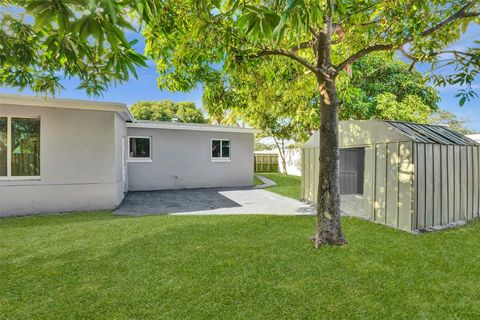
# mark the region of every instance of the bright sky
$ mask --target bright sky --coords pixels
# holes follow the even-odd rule
[[[201,86],[187,93],[162,91],[157,88],[156,81],[156,72],[154,62],[148,62],[148,68],[143,68],[138,71],[139,79],[132,78],[128,83],[109,88],[99,100],[125,103],[129,105],[141,100],[146,101],[168,99],[175,101],[194,101],[198,106],[202,106],[202,90]],[[459,107],[458,100],[455,96],[457,92],[458,88],[454,87],[440,87],[439,90],[441,97],[440,108],[449,110],[462,117],[468,117],[470,120],[469,127],[480,132],[480,97],[465,103],[463,107]],[[78,85],[78,80],[73,79],[66,80],[62,83],[65,88],[57,97],[63,98],[84,99],[92,99],[87,96],[85,92],[75,89]],[[459,50],[472,45],[473,41],[480,39],[480,25],[473,25],[452,48]],[[20,93],[17,89],[0,87],[0,93],[19,93],[32,95],[33,93],[29,90],[25,90]],[[480,94],[480,79],[475,79],[474,90]],[[139,41],[136,48],[139,52],[143,52],[144,46],[143,42]],[[429,66],[421,66],[417,68],[421,71],[427,71]],[[135,34],[130,34],[128,38],[135,39]],[[441,73],[448,73],[449,69],[443,69]]]

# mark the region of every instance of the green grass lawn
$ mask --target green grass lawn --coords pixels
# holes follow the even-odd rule
[[[275,181],[278,185],[271,187],[265,189],[272,192],[273,192],[292,198],[299,200],[301,196],[301,177],[295,176],[287,176],[280,173],[263,173],[264,172],[257,174]]]
[[[475,222],[461,228],[416,236],[353,218],[343,218],[344,229],[350,245],[343,247],[331,247],[315,250],[309,240],[315,220],[312,216],[173,216],[117,217],[105,212],[0,219],[0,318],[7,319],[217,319],[353,319],[358,318],[381,319],[477,319],[480,312],[480,223]]]

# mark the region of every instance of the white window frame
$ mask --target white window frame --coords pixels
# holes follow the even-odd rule
[[[150,136],[128,136],[127,138],[127,142],[128,146],[127,147],[128,153],[127,162],[152,162],[152,137]],[[133,138],[137,138],[148,139],[149,141],[149,151],[150,157],[132,157],[130,156],[131,152],[130,147],[130,139]]]
[[[211,162],[231,162],[231,139],[219,138],[212,138],[210,142],[210,150]],[[220,141],[220,157],[213,157],[212,152],[213,141]],[[229,141],[229,157],[222,157],[222,142],[225,141]]]
[[[36,176],[12,176],[11,173],[12,166],[11,165],[11,158],[12,136],[12,118],[36,119],[40,120],[40,139],[41,141],[42,122],[40,116],[13,115],[4,115],[0,114],[0,118],[7,118],[7,176],[0,176],[0,181],[4,181],[6,180],[10,181],[21,180],[40,180],[42,175]],[[42,144],[40,140],[40,173],[42,172],[41,167],[41,146]]]

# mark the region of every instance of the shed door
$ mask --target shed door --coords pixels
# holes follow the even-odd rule
[[[340,149],[340,194],[363,194],[364,172],[364,148],[350,148],[346,149]]]

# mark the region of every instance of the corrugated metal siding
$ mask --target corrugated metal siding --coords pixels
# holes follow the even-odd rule
[[[461,220],[466,221],[479,216],[480,180],[479,174],[480,166],[480,146],[460,146],[418,143],[415,147],[416,151],[415,160],[416,164],[415,185],[415,225],[419,229],[443,225]]]
[[[348,141],[350,147],[365,147],[363,197],[364,201],[363,214],[372,220],[404,230],[414,230],[443,225],[461,220],[467,220],[480,216],[480,145],[458,133],[441,126],[432,126],[388,121],[391,130],[396,132],[388,132],[388,138],[373,141],[370,137],[383,130],[377,122],[363,123],[361,128],[357,128],[354,121],[349,121],[347,127],[343,124],[343,148]],[[303,148],[303,162],[305,170],[302,176],[302,189],[305,200],[316,201],[318,182],[318,148],[316,143]],[[411,141],[391,141],[395,134],[400,138],[410,137]],[[364,138],[357,144],[355,138],[357,134]],[[312,161],[316,162],[316,167],[312,165]],[[356,131],[349,134],[350,129]],[[359,130],[364,128],[366,132]]]
[[[363,195],[364,207],[363,214],[372,220],[374,220],[375,215],[374,210],[375,186],[374,182],[376,178],[375,175],[375,167],[376,159],[375,155],[376,151],[375,146],[371,146],[365,147],[365,158],[364,165],[365,163],[364,172],[364,191]]]
[[[363,188],[364,206],[363,215],[377,222],[405,230],[412,230],[413,189],[413,147],[411,142],[393,142],[391,143],[381,143],[365,147],[364,152],[364,181]],[[303,148],[303,159],[306,170],[302,177],[303,183],[303,197],[305,200],[315,202],[317,197],[316,193],[318,186],[318,168],[315,172],[315,176],[309,168],[313,165],[309,162],[315,159],[318,163],[318,157],[314,158],[310,156],[313,152],[314,148]]]

